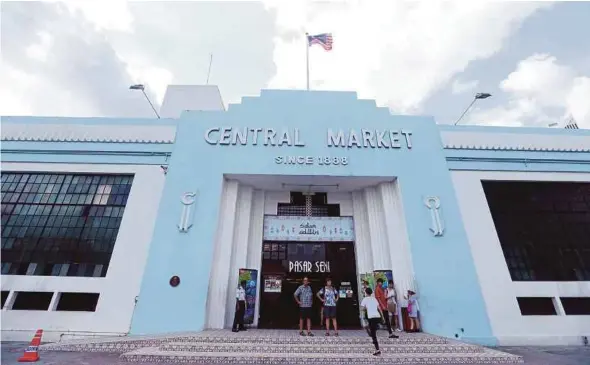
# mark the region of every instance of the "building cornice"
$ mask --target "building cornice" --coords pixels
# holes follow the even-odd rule
[[[174,143],[176,126],[125,125],[82,125],[60,124],[32,124],[2,123],[1,136],[1,141],[42,142],[82,142],[105,143],[148,143],[165,144]]]
[[[468,132],[454,132],[446,131],[441,134],[444,149],[469,150],[517,151],[559,152],[590,152],[590,136],[545,135],[537,134],[511,133],[490,133]]]

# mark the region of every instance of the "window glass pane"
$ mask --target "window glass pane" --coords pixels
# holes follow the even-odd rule
[[[68,174],[34,174],[11,173],[2,175],[2,273],[12,275],[90,276],[105,276],[120,225],[130,187],[133,180],[133,175],[90,175]]]
[[[590,183],[546,182],[481,181],[509,270],[514,281],[590,281],[590,258],[584,256],[583,252],[588,248],[590,233]]]

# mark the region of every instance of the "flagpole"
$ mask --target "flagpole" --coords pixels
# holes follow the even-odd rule
[[[305,35],[306,53],[306,87],[309,92],[310,87],[309,86],[309,42],[308,34],[306,31]]]

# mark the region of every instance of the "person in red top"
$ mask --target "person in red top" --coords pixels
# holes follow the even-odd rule
[[[386,326],[391,338],[399,338],[399,336],[395,335],[392,330],[389,316],[387,302],[386,295],[385,291],[383,287],[383,281],[380,277],[377,281],[377,285],[375,289],[375,296],[383,313],[384,318]]]

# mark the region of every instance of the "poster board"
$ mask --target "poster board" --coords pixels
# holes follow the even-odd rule
[[[246,294],[246,310],[244,316],[244,324],[252,324],[254,321],[257,291],[258,270],[252,269],[239,269],[238,286],[242,281],[246,281],[246,286],[245,290]]]
[[[379,278],[383,280],[383,289],[386,290],[389,286],[393,284],[393,278],[392,271],[390,270],[377,270],[373,272],[374,282],[375,284]]]

